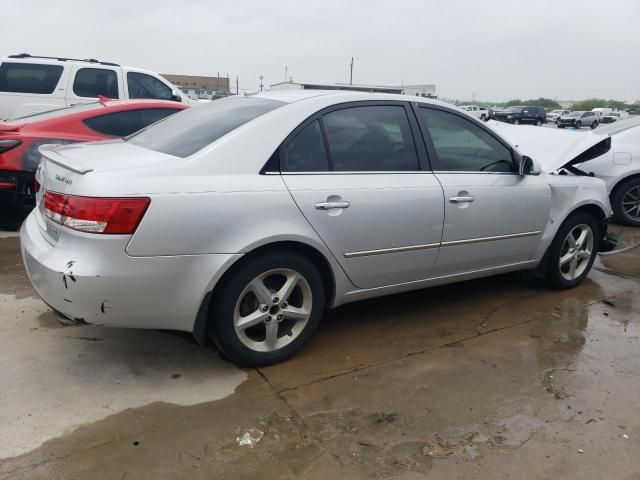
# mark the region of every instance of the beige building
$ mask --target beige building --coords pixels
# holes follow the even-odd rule
[[[229,78],[225,77],[194,76],[190,75],[166,74],[161,75],[179,88],[192,99],[196,100],[201,99],[210,99],[230,94],[230,85]]]

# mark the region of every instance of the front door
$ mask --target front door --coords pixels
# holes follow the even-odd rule
[[[359,102],[327,111],[308,120],[286,141],[280,151],[282,176],[300,210],[331,251],[354,284],[361,288],[371,288],[425,279],[430,275],[436,260],[442,231],[444,212],[442,188],[432,172],[422,169],[425,152],[423,143],[415,141],[420,132],[408,106],[399,102]]]
[[[441,248],[434,272],[436,276],[464,273],[526,263],[534,258],[543,231],[549,218],[551,194],[548,184],[538,176],[521,176],[517,174],[510,147],[504,143],[487,128],[446,109],[419,107],[417,113],[431,156],[435,160],[434,171],[444,190],[445,218]]]

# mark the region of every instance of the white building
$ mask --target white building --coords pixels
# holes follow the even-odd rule
[[[343,83],[330,84],[294,82],[290,81],[277,83],[270,86],[270,90],[346,90],[385,93],[402,94],[432,98],[436,98],[436,86],[431,84],[392,86],[369,85],[355,84],[351,85]]]

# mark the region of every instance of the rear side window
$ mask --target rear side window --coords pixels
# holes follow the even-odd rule
[[[243,125],[257,118],[286,104],[285,102],[253,97],[228,97],[228,98],[212,101],[208,104],[190,108],[168,118],[128,139],[133,144],[170,155],[181,157],[189,156]]]
[[[0,66],[0,91],[7,92],[39,94],[49,94],[53,93],[63,72],[63,66],[58,65],[35,64],[4,62]]]
[[[128,111],[116,112],[98,116],[84,120],[83,123],[91,129],[101,134],[117,137],[124,137],[132,134],[139,130],[143,127],[138,110],[130,110]]]
[[[127,72],[127,78],[129,98],[136,99],[136,98],[147,99],[160,99],[171,100],[173,96],[172,90],[164,83],[150,75],[134,72]]]
[[[328,113],[322,118],[327,139],[330,161],[334,171],[412,171],[419,170],[417,154],[408,118],[403,106],[367,106],[342,109]]]
[[[329,170],[328,160],[319,122],[316,120],[309,124],[288,143],[285,148],[285,156],[283,170],[291,172],[320,172]]]
[[[146,127],[163,119],[180,111],[180,109],[166,108],[154,108],[152,109],[141,109],[137,111],[141,114],[142,122],[142,128]]]
[[[101,96],[99,95],[112,99],[119,99],[118,91],[117,76],[115,71],[108,69],[82,68],[77,71],[73,85],[73,92],[80,97],[87,97],[91,98]]]

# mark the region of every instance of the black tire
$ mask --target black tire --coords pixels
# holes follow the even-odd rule
[[[536,124],[536,126],[542,126],[543,122],[541,119],[537,119]]]
[[[585,212],[577,212],[568,217],[559,229],[548,251],[547,267],[545,281],[551,288],[558,289],[568,289],[576,286],[583,281],[588,274],[595,260],[598,250],[601,236],[600,231],[600,227],[595,217]],[[583,272],[573,280],[569,280],[562,275],[560,264],[560,258],[563,253],[563,248],[565,240],[571,231],[580,225],[586,225],[591,229],[593,237],[593,246],[590,257]]]
[[[557,127],[563,129],[565,128],[563,125],[557,124]]]
[[[582,125],[581,121],[577,121],[575,124],[575,128],[578,129],[582,127]]]
[[[487,119],[485,114],[482,114],[480,118],[482,122],[483,121],[486,121]]]
[[[281,362],[296,354],[315,333],[325,308],[325,290],[322,277],[313,263],[302,255],[286,252],[269,252],[260,256],[246,259],[233,270],[216,291],[211,306],[208,327],[210,337],[231,362],[244,366],[258,367]],[[250,348],[242,342],[234,326],[234,316],[239,297],[252,280],[261,274],[276,269],[284,269],[293,270],[306,280],[311,292],[312,300],[311,313],[307,322],[297,336],[283,347],[270,351],[262,352]],[[279,333],[279,338],[283,338],[287,335]]]
[[[636,177],[625,181],[615,188],[611,198],[611,203],[615,220],[620,223],[631,226],[640,227],[640,217],[636,219],[626,214],[624,210],[623,202],[628,193],[632,190],[640,187],[640,177]]]
[[[594,129],[598,126],[598,122],[596,121],[595,121],[591,124],[590,128],[593,129]]]

